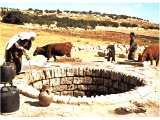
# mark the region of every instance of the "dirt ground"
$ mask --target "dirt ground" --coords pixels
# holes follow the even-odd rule
[[[134,104],[129,102],[120,104],[108,105],[103,106],[101,105],[72,105],[68,104],[52,103],[47,107],[42,107],[39,103],[38,99],[35,99],[24,96],[20,94],[20,107],[18,111],[14,113],[10,114],[2,114],[0,117],[4,118],[5,117],[90,117],[94,118],[105,117],[159,117],[160,112],[159,111],[159,100],[160,90],[158,86],[160,85],[160,81],[157,77],[158,77],[158,72],[160,69],[159,67],[152,66],[150,67],[146,67],[144,73],[148,73],[149,70],[151,72],[149,76],[152,76],[156,81],[156,88],[158,89],[148,98],[147,103],[144,99],[145,102],[134,103]],[[85,62],[83,64],[93,61],[90,64],[91,66],[94,62],[94,64],[99,65],[104,65],[104,63],[105,59],[101,57],[95,57],[90,55],[89,59],[85,59],[85,56],[81,57]],[[46,60],[47,59],[42,56],[37,56],[33,58],[32,59],[32,64],[34,64],[38,65],[37,61],[40,59],[43,61],[39,62],[39,64],[44,64],[47,65]],[[29,72],[30,70],[28,65],[28,61],[24,58],[23,59],[23,63],[22,72]],[[85,53],[85,51],[82,51],[73,53],[73,55],[76,54]],[[64,62],[57,62],[57,65],[64,64]],[[141,70],[143,68],[141,67],[137,67],[137,70]],[[126,69],[128,68],[132,68],[132,66],[127,66],[126,64]],[[69,62],[65,64],[76,65],[73,63],[69,63]],[[51,59],[51,61],[47,63],[52,63],[54,59]],[[32,69],[34,69],[34,66],[32,66]],[[151,97],[152,96],[153,99],[150,99]],[[56,65],[56,61],[54,64]],[[119,60],[121,59],[116,59]],[[151,73],[154,72],[153,74]],[[142,101],[144,100],[139,100]]]
[[[0,118],[4,119],[7,117],[90,117],[94,118],[105,117],[160,117],[159,107],[160,91],[160,87],[159,89],[160,82],[159,75],[160,67],[156,67],[154,66],[156,65],[148,67],[144,67],[145,71],[142,71],[142,74],[146,74],[147,77],[147,75],[156,82],[156,89],[154,93],[152,93],[148,100],[149,101],[144,103],[142,102],[138,103],[140,104],[123,103],[125,104],[107,105],[103,106],[97,105],[76,105],[62,104],[52,103],[50,106],[46,107],[41,107],[37,99],[28,98],[28,97],[21,95],[20,96],[20,102],[21,102],[19,110],[17,112],[10,114],[6,114],[0,115]],[[81,45],[102,45],[106,44],[106,41],[101,40],[97,40],[97,38],[88,38],[80,36],[73,35],[71,36],[66,36],[63,34],[61,35],[57,33],[48,32],[44,31],[36,30],[36,31],[38,35],[30,51],[32,53],[37,46],[41,46],[48,43],[53,42],[57,42],[70,41],[76,46]],[[12,25],[4,24],[0,23],[2,31],[1,32],[0,36],[1,42],[0,40],[1,45],[0,56],[1,61],[0,62],[2,64],[4,60],[4,52],[5,46],[7,41],[11,36],[23,31],[29,31],[31,30],[21,28],[16,26],[17,25]],[[90,52],[82,51],[80,52],[73,52],[72,57],[78,57],[84,61],[87,62],[93,62],[99,65],[103,65],[104,59],[105,58],[94,56],[95,52]],[[36,64],[38,60],[42,62],[40,63],[46,63],[46,59],[42,56],[38,56],[34,57],[31,55],[32,59]],[[28,66],[29,64],[27,60],[23,57],[23,62],[22,71],[25,72],[29,71],[29,67]],[[126,66],[125,68],[128,69],[132,68],[133,69],[142,69],[138,67],[129,66],[131,67]],[[122,59],[120,59],[118,57],[117,61]],[[130,106],[131,107],[126,107],[126,106]],[[130,43],[126,43],[124,44],[128,44]],[[12,31],[9,30],[12,29]]]

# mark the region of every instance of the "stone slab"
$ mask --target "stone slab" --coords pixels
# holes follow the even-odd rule
[[[122,61],[118,61],[117,63],[119,64],[128,65],[140,66],[143,67],[148,65],[144,62],[139,62],[135,60],[126,60]]]

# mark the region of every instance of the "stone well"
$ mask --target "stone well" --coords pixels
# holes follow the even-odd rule
[[[37,98],[39,93],[39,90],[43,87],[41,86],[47,84],[51,87],[53,95],[53,102],[71,104],[112,104],[133,100],[140,99],[144,96],[148,94],[149,94],[150,90],[151,90],[148,84],[144,78],[136,77],[138,76],[129,75],[125,73],[116,71],[112,71],[111,69],[103,68],[104,69],[85,67],[76,66],[74,67],[60,67],[48,68],[32,71],[32,74],[25,74],[25,79],[23,78],[24,81],[22,86],[18,82],[17,84],[18,88],[21,93],[27,96]]]

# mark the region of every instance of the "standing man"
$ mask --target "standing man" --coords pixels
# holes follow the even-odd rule
[[[29,49],[30,49],[32,45],[32,40],[33,42],[36,36],[36,33],[32,32],[21,32],[21,33],[12,37],[8,42],[6,47],[5,60],[7,62],[11,62],[15,63],[16,67],[16,72],[18,75],[21,70],[22,62],[22,56],[24,52],[24,56],[25,54],[27,60],[28,60],[30,59],[29,54]]]
[[[126,52],[127,54],[129,50],[128,59],[129,60],[134,60],[135,56],[135,53],[137,49],[137,43],[135,39],[135,35],[134,32],[131,32],[130,35],[130,46],[128,50]]]

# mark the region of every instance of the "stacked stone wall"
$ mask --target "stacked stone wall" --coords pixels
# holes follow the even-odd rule
[[[71,68],[58,68],[46,69],[38,71],[34,71],[31,76],[27,76],[31,78],[27,78],[30,85],[39,90],[43,87],[41,86],[47,84],[51,87],[52,91],[55,95],[66,96],[74,96],[76,97],[81,96],[85,96],[89,97],[99,95],[105,95],[121,93],[129,91],[134,88],[139,86],[143,86],[144,84],[143,79],[138,78],[134,76],[124,74],[119,72],[115,72],[111,70],[82,67],[75,67]]]

